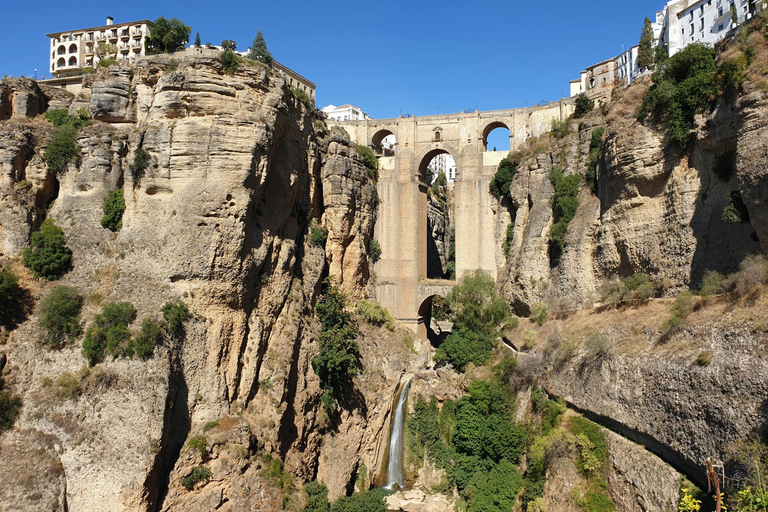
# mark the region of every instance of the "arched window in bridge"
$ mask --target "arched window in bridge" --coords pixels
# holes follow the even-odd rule
[[[440,131],[435,131],[434,136],[434,140],[437,142],[441,141],[441,135]]]

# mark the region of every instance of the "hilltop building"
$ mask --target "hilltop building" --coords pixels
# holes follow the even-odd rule
[[[148,20],[137,21],[115,24],[113,18],[107,17],[104,26],[58,32],[46,34],[50,39],[50,71],[53,77],[58,78],[82,74],[85,68],[94,67],[98,64],[99,58],[96,54],[96,49],[100,43],[106,43],[114,45],[117,52],[114,56],[115,60],[134,62],[139,57],[145,55],[145,41],[155,23]]]
[[[670,0],[655,16],[655,20],[652,24],[656,46],[666,47],[670,56],[674,55],[690,44],[698,43],[712,46],[733,32],[738,25],[752,18],[759,10],[768,7],[766,0]],[[607,94],[617,85],[631,83],[642,73],[637,64],[639,46],[635,45],[614,58],[593,65],[581,72],[580,78],[569,82],[570,96],[585,93],[592,97]],[[734,10],[736,19],[734,23]]]
[[[328,119],[336,121],[360,120],[371,119],[371,117],[360,108],[362,107],[355,107],[349,103],[338,107],[331,104],[321,109],[326,115]]]

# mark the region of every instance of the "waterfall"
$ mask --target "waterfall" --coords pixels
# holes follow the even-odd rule
[[[410,383],[410,379],[404,385],[399,395],[395,408],[391,425],[387,475],[387,484],[386,488],[393,489],[396,484],[401,487],[404,485],[403,464],[403,435],[405,408]]]

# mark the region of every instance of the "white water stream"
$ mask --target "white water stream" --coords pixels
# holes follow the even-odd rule
[[[403,433],[405,409],[410,382],[410,380],[406,382],[401,391],[395,408],[391,426],[389,453],[388,459],[387,484],[386,488],[393,489],[396,484],[402,488],[404,484],[403,465]]]

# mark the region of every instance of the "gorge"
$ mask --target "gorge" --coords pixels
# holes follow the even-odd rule
[[[267,66],[245,61],[228,73],[217,57],[190,52],[147,57],[134,66],[112,66],[91,75],[78,96],[23,78],[0,83],[0,263],[17,277],[17,294],[4,297],[0,346],[1,396],[20,401],[11,423],[0,435],[0,462],[6,469],[0,496],[6,510],[330,510],[345,512],[378,485],[404,488],[386,498],[390,508],[410,512],[518,510],[676,510],[683,476],[705,488],[704,461],[711,457],[736,485],[745,472],[732,448],[764,434],[768,388],[766,289],[768,96],[764,29],[755,29],[748,41],[756,49],[741,83],[713,95],[710,107],[696,115],[685,147],[672,142],[664,123],[639,122],[635,115],[653,79],[646,77],[575,119],[564,115],[566,130],[532,137],[508,157],[516,169],[498,198],[487,191],[492,174],[470,185],[489,227],[481,235],[494,278],[462,266],[458,281],[410,283],[423,297],[406,300],[425,327],[443,330],[431,341],[381,307],[398,259],[418,268],[396,226],[425,226],[417,242],[426,247],[427,226],[439,225],[417,171],[366,167],[362,146],[370,142],[327,122],[292,92],[285,78]],[[72,259],[58,281],[35,277],[25,252],[52,223],[60,229]],[[61,284],[76,290],[81,306],[74,327],[52,343],[45,303]],[[76,152],[57,168],[49,158],[63,132],[71,133]],[[396,187],[414,186],[412,217],[391,209]],[[558,250],[553,250],[552,233],[566,203],[575,204]],[[747,214],[729,224],[722,213],[738,194]],[[124,198],[118,222],[108,225],[105,197]],[[740,43],[731,41],[716,51],[720,63],[739,57]],[[103,334],[105,342],[99,357],[82,350]],[[713,293],[703,290],[715,271],[726,275]],[[109,319],[114,304],[124,304],[122,325]],[[374,263],[371,240],[381,242],[382,262]],[[452,214],[467,226],[474,214],[460,209]],[[439,229],[444,251],[447,224]],[[150,337],[153,351],[140,352]],[[382,216],[390,225],[381,237]]]

